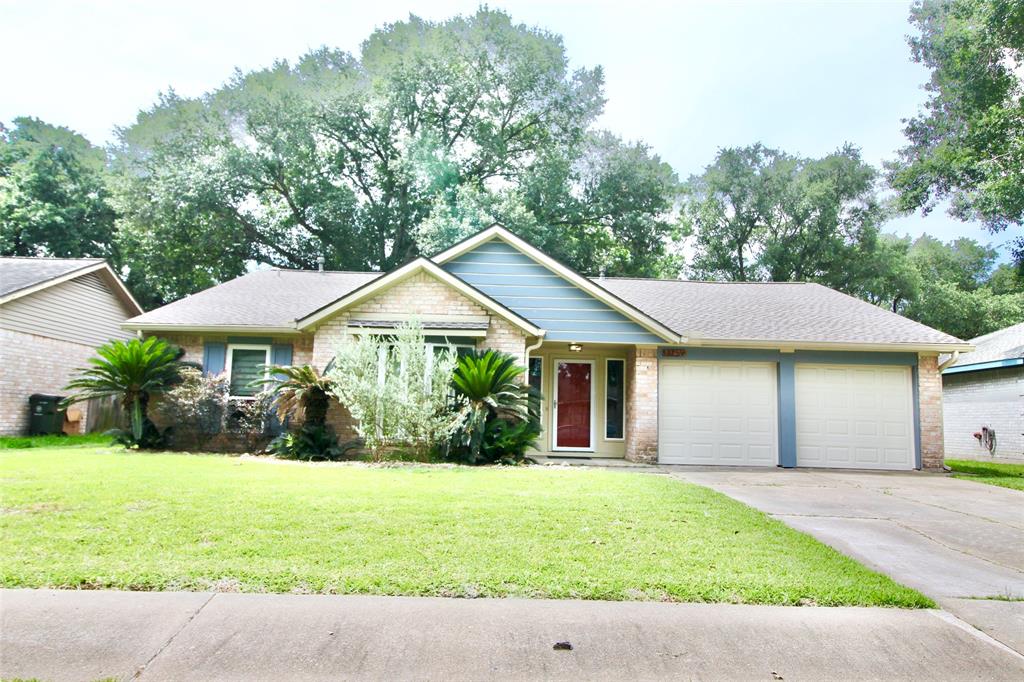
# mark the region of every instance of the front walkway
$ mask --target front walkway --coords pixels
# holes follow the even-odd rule
[[[827,608],[621,602],[232,594],[15,590],[0,593],[0,677],[72,680],[137,677],[142,680],[225,679],[665,679],[946,679],[1018,680],[1024,678],[1024,659],[941,611],[870,608]],[[568,642],[572,650],[555,649],[558,642]]]
[[[1009,646],[1024,654],[1024,493],[937,474],[917,472],[896,473],[798,469],[794,470],[670,467],[672,475],[714,489],[765,512],[909,586],[933,598],[943,608]]]

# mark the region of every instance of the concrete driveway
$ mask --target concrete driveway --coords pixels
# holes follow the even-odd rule
[[[771,515],[875,569],[933,598],[946,610],[1017,651],[1024,653],[1024,557],[1024,493],[937,474],[916,472],[896,473],[820,470],[744,469],[704,469],[673,467],[668,470],[676,477],[712,488]]]

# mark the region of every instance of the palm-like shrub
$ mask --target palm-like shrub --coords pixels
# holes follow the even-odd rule
[[[97,348],[97,356],[89,359],[90,367],[76,369],[77,376],[65,388],[75,392],[66,399],[65,404],[112,396],[117,398],[130,417],[131,430],[123,434],[125,443],[141,447],[151,447],[159,444],[160,434],[148,417],[148,405],[152,394],[157,393],[173,383],[178,378],[180,349],[155,336],[144,340],[114,341]]]
[[[520,377],[527,370],[518,364],[513,356],[492,350],[485,350],[460,357],[452,378],[453,389],[462,404],[458,414],[459,427],[448,446],[447,456],[472,464],[499,461],[519,461],[539,433],[538,401]]]
[[[267,387],[275,399],[276,412],[279,419],[283,424],[290,415],[312,427],[322,427],[326,421],[326,415],[329,403],[329,394],[334,382],[328,377],[320,375],[318,371],[309,365],[298,366],[276,366],[269,368],[269,377],[258,382]]]

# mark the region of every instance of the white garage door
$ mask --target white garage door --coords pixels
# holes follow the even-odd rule
[[[660,364],[659,397],[659,462],[671,464],[742,465],[749,466],[776,466],[778,462],[777,447],[777,404],[776,367],[774,363],[684,361],[662,360]]]
[[[892,366],[822,365],[797,363],[796,370],[797,466],[884,469],[913,469],[915,464],[911,371],[909,367]]]

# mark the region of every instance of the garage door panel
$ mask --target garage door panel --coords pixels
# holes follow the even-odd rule
[[[824,366],[796,363],[797,466],[874,468],[883,469],[912,469],[915,463],[912,392],[909,366],[838,365]]]
[[[775,364],[769,363],[670,361],[660,362],[659,419],[659,458],[661,462],[685,464],[760,465],[774,466],[777,462],[777,394]]]

